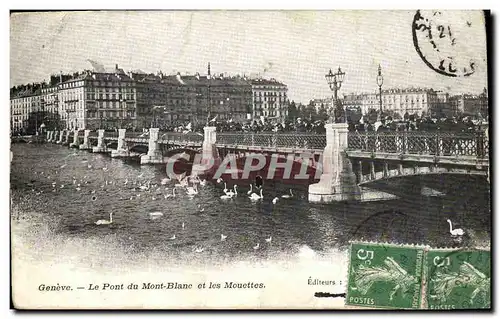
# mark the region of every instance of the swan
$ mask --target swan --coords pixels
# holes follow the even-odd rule
[[[233,190],[231,190],[227,191],[226,194],[232,197],[237,195],[237,185],[234,185],[233,189],[234,189],[234,193]]]
[[[195,252],[198,253],[200,253],[204,251],[204,248],[200,247],[196,247],[198,248],[195,248]]]
[[[220,199],[230,199],[234,196],[230,195],[227,194],[225,195],[220,196]]]
[[[225,181],[224,184],[224,189],[223,190],[225,194],[226,192],[226,195],[228,191],[227,186]]]
[[[169,181],[170,183],[170,179],[168,178],[163,178],[161,181],[161,185],[166,185]]]
[[[222,178],[218,178],[217,181],[217,183],[221,183],[223,181]]]
[[[195,183],[193,187],[189,187],[186,189],[187,193],[189,196],[193,196],[198,194],[198,191]]]
[[[279,198],[277,197],[275,197],[272,201],[273,204],[276,204],[278,202]]]
[[[172,189],[172,194],[169,194],[165,195],[165,199],[172,197],[176,198],[174,197],[176,197],[175,192],[175,188]]]
[[[290,189],[290,194],[286,194],[281,196],[283,198],[292,198],[293,196],[292,189]]]
[[[254,193],[253,192],[249,198],[252,200],[256,200],[263,199],[262,189],[260,189],[260,197],[258,194]]]
[[[175,234],[169,239],[171,240],[175,240],[176,239],[176,235]]]
[[[247,193],[249,196],[252,192],[252,184],[250,184],[250,189]]]
[[[452,224],[450,220],[451,219],[447,219],[447,221],[449,224],[450,230],[450,234],[453,236],[461,236],[465,233],[464,232],[461,228],[454,229],[452,228]]]
[[[151,212],[148,214],[152,217],[156,217],[163,216],[163,213],[161,212]]]
[[[266,242],[270,243],[272,240],[272,236],[270,236],[270,237],[265,239]]]
[[[111,211],[110,215],[110,219],[108,220],[99,220],[94,223],[97,225],[102,225],[109,224],[113,223],[112,214],[113,214]]]
[[[199,181],[199,182],[201,186],[205,186],[206,184],[206,179],[202,180]]]
[[[227,235],[225,235],[221,234],[221,241],[225,241],[227,237]]]
[[[76,187],[76,191],[80,191],[82,189],[80,187]]]
[[[256,243],[258,244],[252,248],[255,250],[259,249],[260,245],[260,243]]]

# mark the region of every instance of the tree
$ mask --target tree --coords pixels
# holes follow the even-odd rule
[[[324,104],[322,103],[317,113],[317,120],[322,121],[327,121],[328,117],[328,112]]]
[[[288,108],[288,114],[287,116],[288,120],[295,121],[296,118],[299,117],[299,111],[297,107],[295,102],[293,100],[289,103]]]
[[[359,107],[348,107],[350,108],[346,108],[346,112],[347,120],[348,123],[358,123],[362,116],[361,111]]]
[[[305,106],[303,117],[306,119],[312,120],[315,119],[317,114],[316,109],[314,103],[315,102],[311,100],[307,106],[306,108]]]
[[[378,111],[376,109],[370,108],[367,113],[368,122],[373,124],[374,123],[377,121],[378,115]]]

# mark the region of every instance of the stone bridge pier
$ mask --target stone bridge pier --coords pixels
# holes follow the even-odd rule
[[[105,130],[103,129],[99,129],[98,132],[98,143],[96,147],[93,147],[92,151],[95,153],[104,153],[108,152],[108,151],[104,138]]]
[[[84,131],[84,137],[83,142],[80,146],[79,144],[79,149],[84,150],[92,150],[92,148],[91,144],[89,140],[89,136],[91,131],[87,129],[87,130]]]
[[[206,126],[208,127],[204,127],[204,140],[202,146],[202,153],[201,162],[193,164],[193,172],[196,174],[201,174],[208,173],[217,169],[221,161],[218,155],[218,152],[216,146],[216,127],[210,127]]]
[[[127,144],[125,140],[126,130],[127,129],[119,129],[118,132],[118,143],[117,148],[116,150],[112,150],[111,155],[112,158],[121,157],[129,157],[130,153],[127,147]]]
[[[326,132],[326,146],[323,153],[322,174],[318,183],[309,186],[309,194],[308,199],[312,202],[327,202],[361,200],[360,190],[356,181],[356,176],[352,169],[352,165],[345,151],[348,145],[348,125],[344,123],[325,124]]]
[[[159,128],[150,128],[149,131],[149,139],[148,152],[146,155],[142,155],[140,159],[140,163],[143,164],[160,164],[164,162],[162,153],[158,142],[159,132]]]
[[[70,143],[69,139],[70,131],[68,130],[67,129],[64,141],[63,140],[62,145],[69,145]]]
[[[70,145],[71,148],[79,148],[80,143],[79,138],[79,129],[76,129],[72,132],[74,132],[73,137],[73,141]]]
[[[60,134],[59,133],[59,138],[56,143],[58,144],[62,144],[63,142],[64,135],[66,134],[66,130],[63,130],[59,132]]]

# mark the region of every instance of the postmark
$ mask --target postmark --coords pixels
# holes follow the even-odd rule
[[[351,243],[348,282],[346,298],[346,305],[383,308],[406,309],[419,309],[421,298],[421,282],[424,248],[415,246],[402,246],[389,244],[367,243]]]
[[[433,70],[440,74],[451,77],[465,77],[474,74],[478,66],[478,60],[476,56],[472,55],[472,51],[470,47],[470,39],[477,32],[476,28],[480,25],[477,12],[464,12],[432,10],[418,10],[415,15],[412,24],[413,43],[417,52],[425,64]],[[484,29],[484,21],[482,25]]]
[[[432,249],[426,254],[424,264],[427,281],[426,290],[426,305],[428,309],[438,310],[459,309],[483,309],[491,307],[491,258],[490,251],[477,249],[462,249],[458,250],[444,249]]]

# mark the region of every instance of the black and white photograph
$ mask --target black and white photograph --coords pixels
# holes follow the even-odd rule
[[[491,12],[487,10],[159,10],[11,11],[9,15],[10,121],[10,226],[11,308],[21,310],[159,309],[170,310],[248,309],[417,310],[491,309],[491,245],[492,231],[490,151],[491,122]]]

